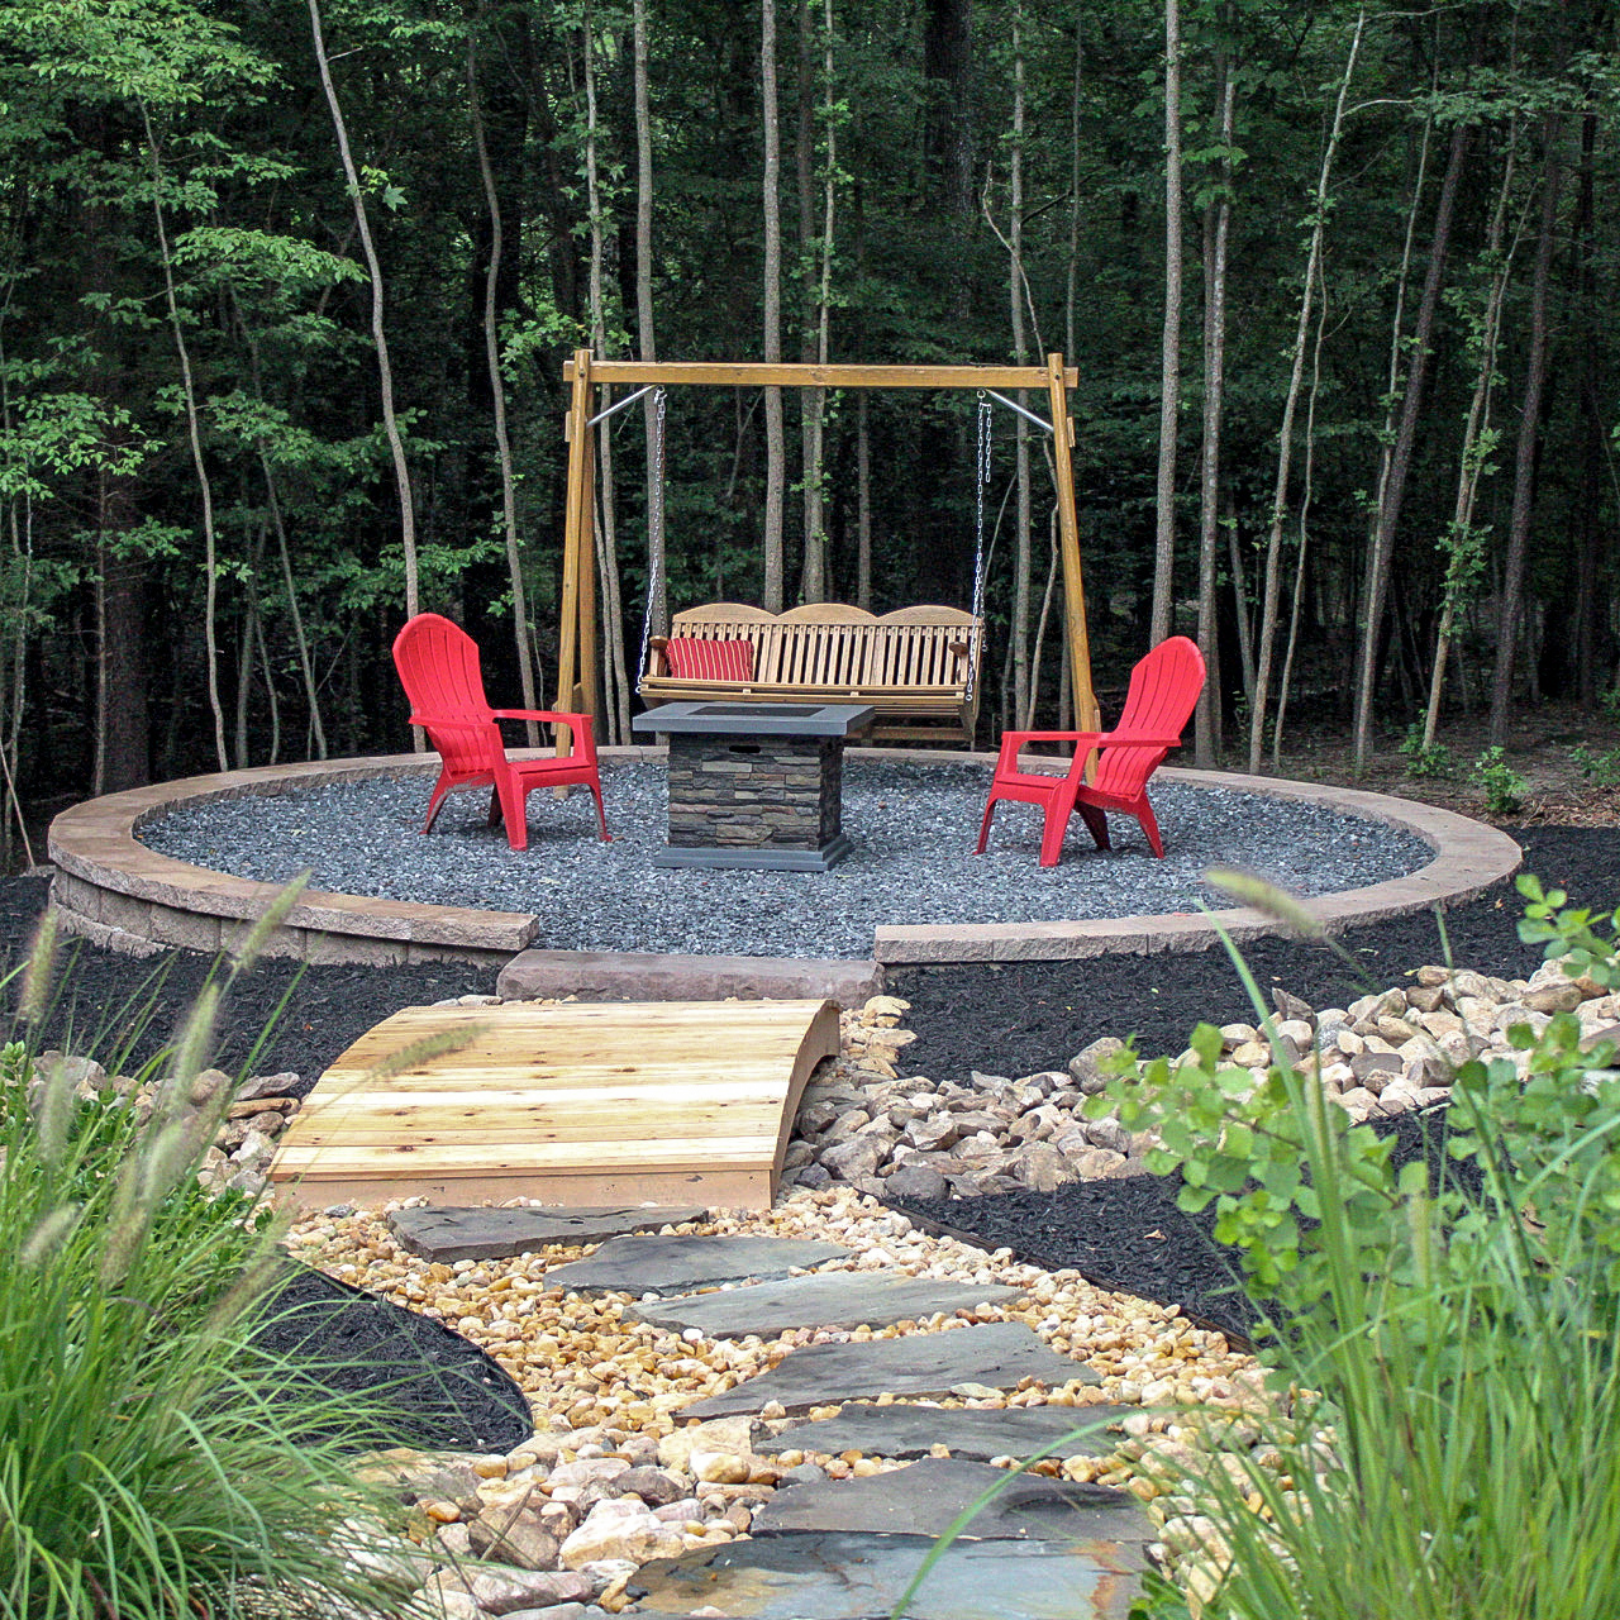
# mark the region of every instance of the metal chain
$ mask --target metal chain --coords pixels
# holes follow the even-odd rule
[[[638,668],[638,679],[647,673],[647,658],[651,628],[659,584],[663,574],[665,539],[665,512],[664,507],[666,390],[660,386],[654,394],[655,422],[653,442],[651,447],[654,475],[649,496],[648,523],[648,588]]]
[[[985,539],[986,497],[991,471],[992,428],[993,408],[985,391],[978,392],[976,468],[976,544],[972,612],[975,622],[971,635],[975,643],[970,655],[966,699],[970,705],[973,698],[979,659],[977,642],[982,638],[986,576],[986,548]]]

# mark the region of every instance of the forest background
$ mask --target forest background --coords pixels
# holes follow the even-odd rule
[[[1617,38],[1608,0],[1457,0],[1420,8],[1225,0],[1056,4],[1030,0],[464,0],[6,0],[0,8],[0,734],[7,860],[25,812],[193,771],[410,746],[387,647],[409,610],[446,611],[481,640],[491,692],[545,705],[556,646],[567,356],[1035,364],[1057,349],[1078,365],[1076,479],[1093,663],[1106,714],[1134,659],[1170,630],[1197,635],[1217,675],[1197,722],[1196,758],[1265,769],[1301,716],[1348,728],[1356,767],[1393,728],[1432,743],[1444,715],[1473,712],[1499,740],[1518,706],[1552,696],[1595,707],[1615,688]],[[1000,724],[1067,722],[1049,471],[1040,429],[998,408],[980,524],[973,394],[686,389],[663,402],[667,577],[649,580],[653,400],[604,424],[596,545],[607,612],[601,740],[624,736],[645,617],[710,600],[970,604],[982,554],[990,633],[981,742]]]

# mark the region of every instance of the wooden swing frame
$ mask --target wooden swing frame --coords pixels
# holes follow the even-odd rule
[[[1049,354],[1045,367],[725,363],[669,363],[598,360],[590,349],[578,349],[564,367],[564,379],[572,390],[564,427],[568,456],[556,708],[595,716],[599,713],[597,596],[594,539],[595,440],[588,428],[596,412],[599,386],[701,385],[727,387],[1044,390],[1050,403],[1064,604],[1063,622],[1070,656],[1071,688],[1077,729],[1097,730],[1099,714],[1092,683],[1072,467],[1074,431],[1066,394],[1078,384],[1078,368],[1065,366],[1062,354]]]

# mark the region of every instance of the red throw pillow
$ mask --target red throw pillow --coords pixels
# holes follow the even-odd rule
[[[753,647],[747,640],[706,640],[678,636],[668,641],[665,649],[670,675],[679,678],[747,683],[753,676]]]

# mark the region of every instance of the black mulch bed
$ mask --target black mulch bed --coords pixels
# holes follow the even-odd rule
[[[1224,951],[906,970],[891,975],[891,989],[913,1003],[907,1022],[919,1037],[906,1053],[913,1072],[964,1080],[972,1069],[1014,1076],[1058,1067],[1098,1036],[1136,1034],[1141,1052],[1180,1051],[1196,1022],[1248,1021],[1252,1011]],[[987,1247],[1010,1246],[1019,1256],[1056,1269],[1070,1267],[1241,1333],[1246,1323],[1221,1254],[1174,1207],[1172,1190],[1147,1177],[1066,1187],[1055,1194],[1005,1194],[916,1211]],[[326,1066],[366,1030],[402,1007],[493,988],[493,972],[449,963],[380,968],[298,965],[267,958],[237,984],[221,1029],[217,1060],[228,1069],[241,1065],[263,1030],[273,1031],[251,1068],[258,1073],[296,1071],[306,1092]],[[132,1007],[150,1007],[145,1029],[131,1037],[136,1061],[162,1048],[209,969],[209,958],[178,950],[144,962],[76,944],[70,948],[47,1038],[60,1041],[71,1026],[78,1050],[105,1050],[134,1029]],[[1341,937],[1365,975],[1359,979],[1323,946],[1272,938],[1245,951],[1261,987],[1282,986],[1317,1006],[1344,1003],[1443,955],[1433,918],[1420,916],[1353,930]],[[1517,830],[1528,868],[1594,909],[1613,909],[1620,900],[1620,829],[1536,828]],[[1447,914],[1446,924],[1455,963],[1502,976],[1527,975],[1540,957],[1516,938],[1520,902],[1510,886]],[[47,892],[43,880],[20,878],[0,882],[0,955],[19,961]],[[471,1359],[483,1355],[446,1330],[434,1327]],[[399,1374],[373,1353],[372,1362],[384,1380]],[[313,1340],[301,1352],[314,1361],[328,1354]],[[421,1372],[420,1351],[412,1351],[402,1370]],[[483,1446],[468,1430],[455,1443]]]
[[[459,962],[419,963],[380,968],[346,964],[304,966],[286,959],[264,958],[235,984],[214,1055],[219,1066],[233,1072],[245,1065],[260,1035],[270,1033],[250,1068],[257,1074],[295,1072],[301,1077],[295,1093],[305,1095],[328,1065],[361,1035],[400,1008],[494,990],[495,970]],[[169,1044],[181,1019],[214,967],[214,957],[177,949],[139,960],[68,939],[61,943],[55,1004],[43,1033],[42,1045],[66,1045],[98,1057],[128,1051],[123,1067],[130,1071]],[[0,964],[13,966],[26,958],[32,934],[49,888],[45,879],[23,877],[0,881]],[[0,989],[0,1000],[15,993]]]
[[[365,1397],[364,1418],[356,1424],[352,1411],[344,1426],[345,1437],[361,1450],[406,1446],[508,1453],[534,1432],[528,1401],[510,1375],[488,1354],[440,1323],[341,1282],[305,1265],[291,1263],[253,1340],[260,1348],[298,1364],[301,1377],[319,1389]]]
[[[1070,1183],[1049,1194],[1021,1193],[966,1199],[899,1201],[894,1205],[925,1230],[950,1235],[990,1251],[1006,1245],[1021,1259],[1053,1270],[1074,1269],[1099,1287],[1181,1306],[1183,1313],[1199,1325],[1220,1330],[1236,1341],[1250,1342],[1256,1321],[1239,1287],[1241,1271],[1235,1251],[1214,1241],[1214,1205],[1193,1215],[1182,1212],[1175,1204],[1180,1178],[1143,1175],[1113,1180]],[[1421,1155],[1428,1160],[1431,1190],[1438,1193],[1442,1180],[1477,1196],[1483,1179],[1474,1161],[1459,1163],[1445,1156],[1444,1106],[1380,1124],[1380,1134],[1396,1137],[1390,1158],[1397,1167]]]

